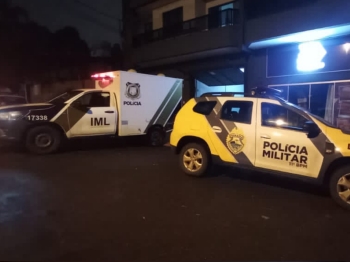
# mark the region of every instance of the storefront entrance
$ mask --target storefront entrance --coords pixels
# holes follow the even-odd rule
[[[281,85],[270,85],[268,86],[282,91],[284,98],[291,103],[300,106],[314,114],[323,118],[337,127],[347,129],[345,130],[350,130],[350,80],[345,81],[320,82],[312,83],[295,84]]]
[[[198,97],[205,93],[226,92],[244,92],[244,69],[241,67],[229,67],[225,68],[215,69],[197,72],[195,74],[195,97]]]

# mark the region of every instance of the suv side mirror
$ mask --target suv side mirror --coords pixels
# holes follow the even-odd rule
[[[305,122],[303,130],[304,129],[308,134],[308,138],[313,138],[317,137],[320,133],[321,131],[317,125],[316,123],[315,125],[315,123],[311,121],[306,121],[308,122]]]

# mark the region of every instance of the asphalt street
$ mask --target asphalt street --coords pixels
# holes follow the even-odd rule
[[[350,232],[350,213],[337,206],[321,188],[294,181],[270,177],[265,174],[236,170],[218,169],[215,176],[197,179],[185,176],[178,169],[177,160],[168,147],[152,148],[125,143],[119,146],[109,140],[97,143],[79,142],[68,150],[49,156],[36,156],[24,154],[20,151],[4,148],[0,153],[0,260],[43,261],[53,260],[116,261],[212,261],[245,260],[350,260],[349,246]]]

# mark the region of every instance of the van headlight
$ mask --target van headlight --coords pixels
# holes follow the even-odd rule
[[[12,120],[10,121],[21,119],[23,116],[21,112],[17,111],[11,111],[13,112],[0,113],[0,120]]]

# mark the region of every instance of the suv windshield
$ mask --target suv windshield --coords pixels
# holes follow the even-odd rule
[[[297,109],[307,114],[316,119],[325,125],[333,128],[338,128],[335,126],[334,125],[323,118],[319,116],[313,114],[307,110],[296,105],[285,101],[285,103],[289,106]]]
[[[323,118],[313,114],[309,112],[307,113],[311,115],[311,116],[319,121],[324,124],[330,127],[336,128],[340,129],[334,125]]]
[[[73,90],[75,91],[69,91],[65,93],[60,95],[61,96],[56,97],[53,99],[49,101],[49,103],[58,104],[64,103],[74,97],[83,92],[84,91]]]

